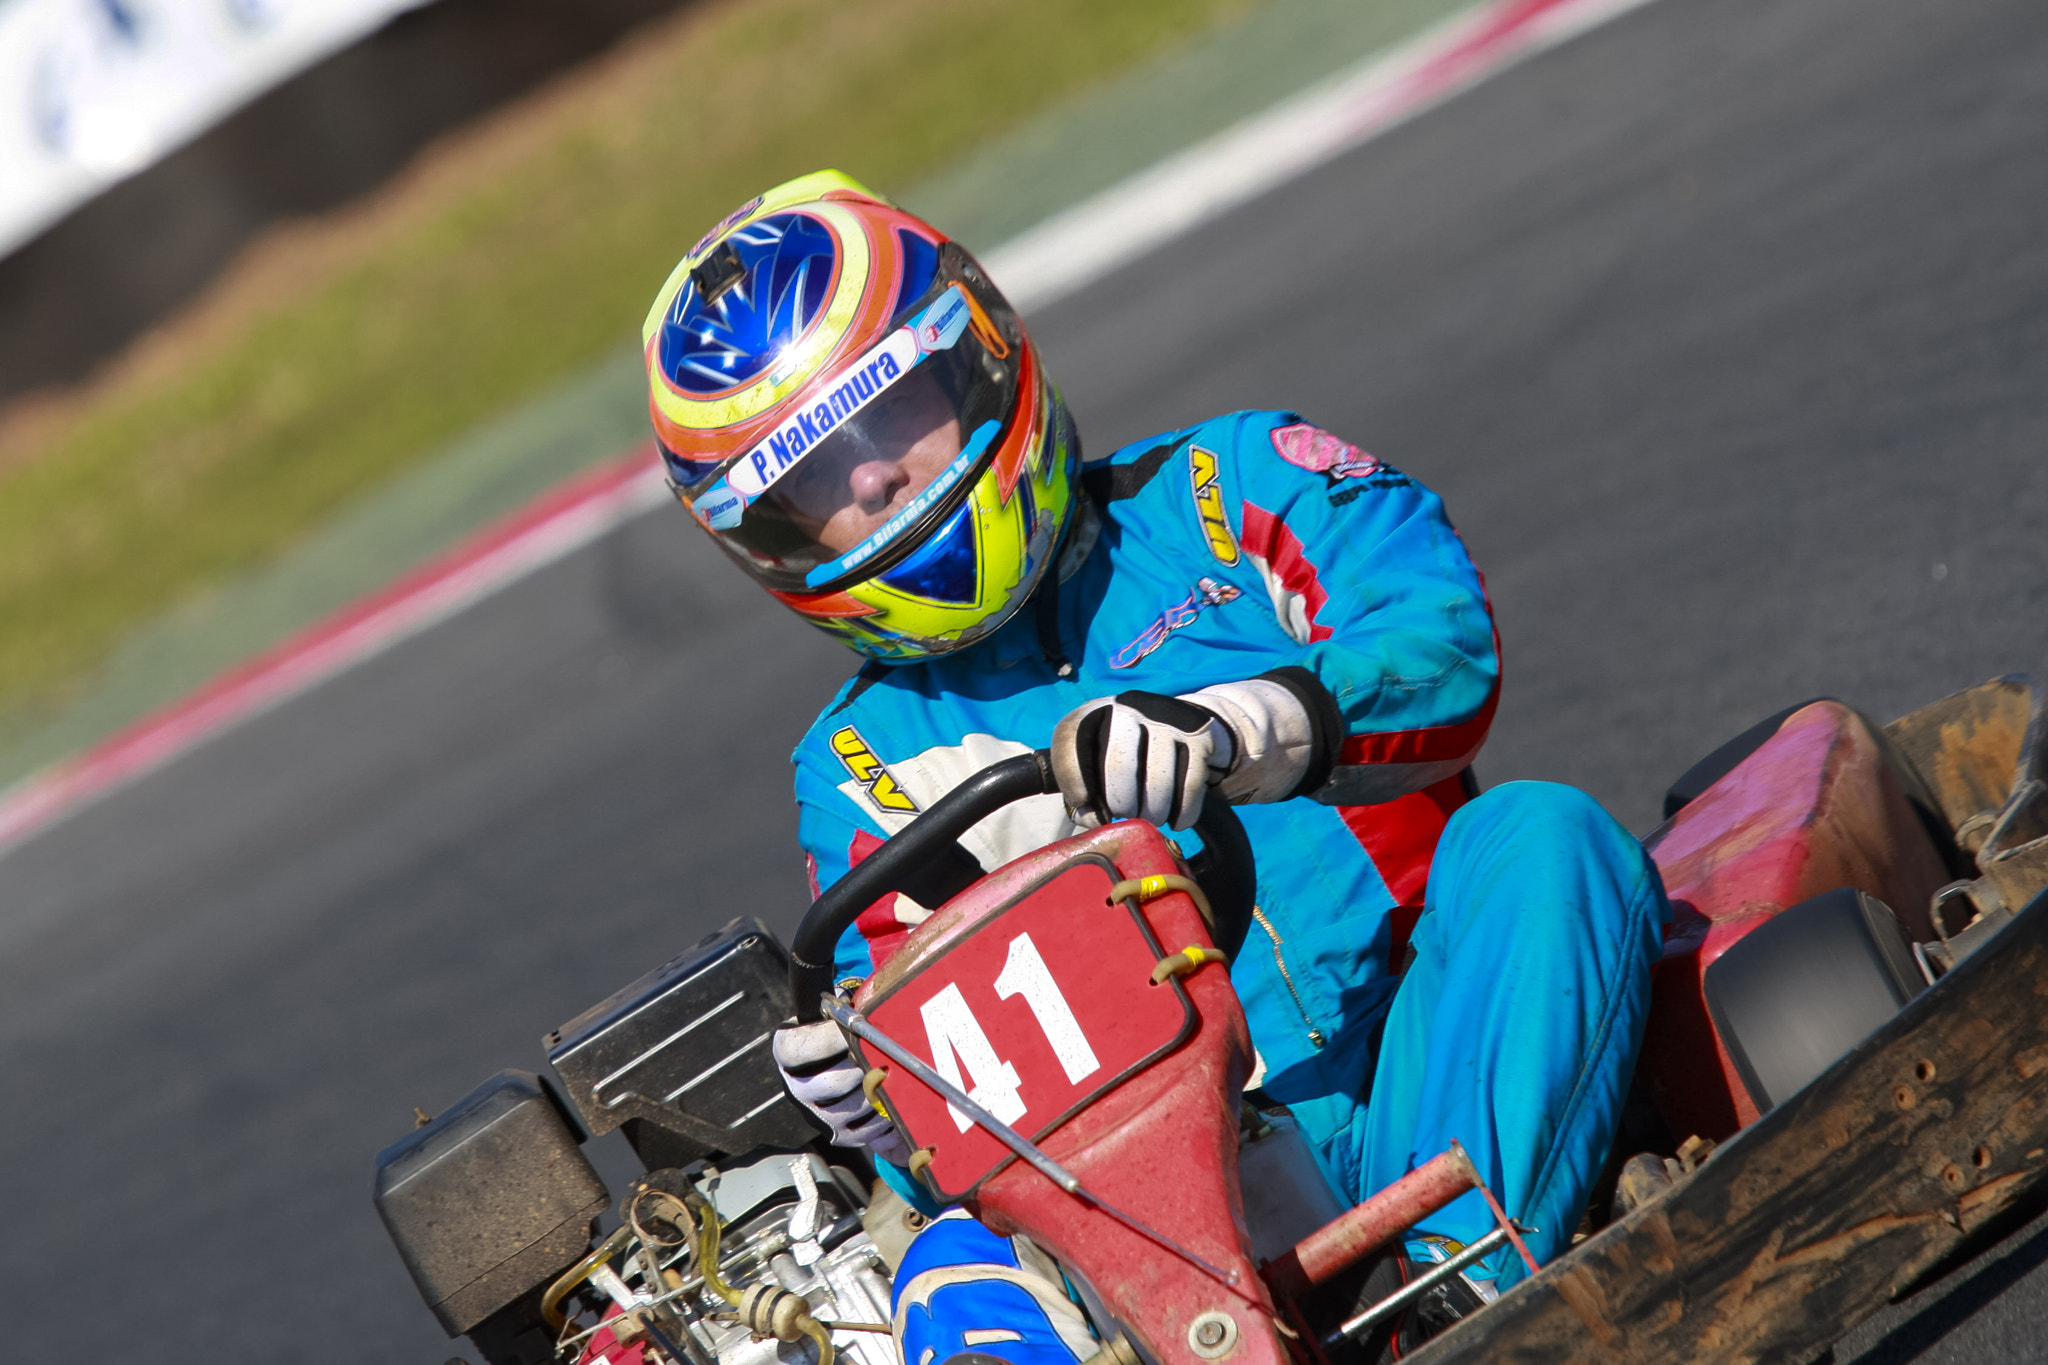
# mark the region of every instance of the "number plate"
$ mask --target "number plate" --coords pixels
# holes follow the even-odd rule
[[[1194,1024],[1193,1010],[1177,978],[1155,987],[1149,975],[1164,952],[1132,904],[1109,905],[1106,895],[1117,879],[1113,865],[1099,855],[1083,855],[1026,891],[942,955],[918,969],[865,1012],[874,1026],[962,1089],[999,1119],[1034,1141],[1090,1101],[1182,1042]],[[964,1197],[1012,1156],[1009,1148],[886,1057],[863,1055],[864,1065],[890,1068],[881,1096],[913,1146],[932,1150],[931,1177],[949,1200]]]

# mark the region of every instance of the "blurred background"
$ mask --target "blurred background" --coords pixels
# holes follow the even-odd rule
[[[0,63],[11,92],[0,220],[0,307],[8,320],[0,363],[0,398],[77,382],[212,284],[229,261],[266,229],[348,205],[383,186],[436,138],[492,112],[677,7],[662,0],[596,0],[575,6],[470,0],[346,0],[148,5],[17,0],[6,8]]]
[[[683,245],[760,186],[823,164],[848,164],[897,193],[1063,98],[1250,9],[1244,0],[1052,7],[674,3],[670,0],[439,0],[6,0],[0,27],[0,520],[0,782],[161,699],[146,682],[81,726],[49,728],[109,684],[108,662],[138,630],[239,572],[277,559],[340,508],[482,422],[634,342],[641,313]],[[155,659],[139,672],[187,685],[268,639],[258,631],[192,661]],[[1325,28],[1396,31],[1416,18],[1399,8],[1364,22],[1331,4],[1305,16]],[[1022,213],[1092,187],[1070,172]],[[1088,170],[1112,178],[1155,147],[1139,146]],[[1208,123],[1243,111],[1224,98]],[[1351,33],[1324,68],[1361,45]]]
[[[1094,451],[1240,406],[1293,407],[1439,488],[1489,581],[1505,644],[1505,696],[1479,776],[1574,781],[1644,834],[1667,782],[1721,741],[1795,700],[1834,694],[1885,719],[1990,675],[2039,667],[2048,625],[2048,9],[2020,0],[1137,0],[0,0],[0,792],[16,813],[44,799],[52,766],[103,744],[645,446],[637,329],[658,284],[707,226],[766,185],[827,165],[856,175],[996,259],[1037,227],[1295,101],[1486,23],[1541,38],[1484,80],[1452,80],[1253,198],[1154,233],[1153,247],[1026,312]],[[539,1036],[738,913],[788,931],[805,904],[786,753],[855,661],[761,598],[653,496],[316,686],[245,706],[204,744],[164,751],[0,834],[0,1150],[10,1217],[0,1263],[28,1306],[0,1354],[27,1359],[104,1341],[151,1361],[439,1361],[449,1353],[370,1211],[373,1154],[501,1066],[539,1067]],[[2048,1301],[2048,1235],[2035,1228],[1836,1347],[1836,1361],[2028,1360]],[[599,1166],[619,1189],[631,1155],[600,1143]],[[91,1266],[91,1320],[60,1314]]]

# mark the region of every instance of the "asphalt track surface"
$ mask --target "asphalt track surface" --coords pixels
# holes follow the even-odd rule
[[[2033,0],[1663,0],[1493,82],[1179,242],[1033,321],[1092,441],[1106,445],[1237,405],[1295,406],[1441,489],[1488,578],[1504,634],[1508,687],[1480,775],[1575,781],[1643,831],[1665,782],[1715,743],[1789,701],[1827,692],[1887,716],[1989,675],[2041,665],[2048,611],[2048,12]],[[207,746],[0,859],[0,1170],[6,1171],[7,1360],[58,1360],[101,1351],[148,1362],[438,1361],[450,1354],[384,1238],[366,1198],[372,1153],[500,1066],[538,1067],[540,1034],[737,912],[790,928],[804,902],[784,756],[849,666],[836,647],[763,604],[674,513],[643,518],[430,633]],[[2038,1224],[1837,1347],[1840,1362],[2032,1360],[2048,1303],[2048,1230]]]

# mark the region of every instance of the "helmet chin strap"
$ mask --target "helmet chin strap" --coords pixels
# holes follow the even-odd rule
[[[1084,566],[1101,534],[1101,519],[1091,499],[1078,496],[1075,510],[1058,549],[1054,572],[1041,577],[1033,596],[1036,636],[1044,662],[1061,678],[1071,677],[1076,670],[1067,656],[1060,626],[1060,587]]]
[[[1082,496],[1076,499],[1076,510],[1065,533],[1064,544],[1059,548],[1056,569],[1057,581],[1063,583],[1079,571],[1093,551],[1102,529],[1101,518],[1092,499]]]
[[[1043,575],[1034,594],[1035,633],[1044,662],[1061,678],[1071,677],[1075,671],[1074,666],[1066,656],[1060,625],[1059,593],[1062,575]]]

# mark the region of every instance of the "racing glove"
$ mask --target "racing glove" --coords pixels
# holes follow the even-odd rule
[[[1073,818],[1083,829],[1134,816],[1177,829],[1186,829],[1198,817],[1207,785],[1227,772],[1234,751],[1232,735],[1214,712],[1190,700],[1142,691],[1130,691],[1084,704],[1063,718],[1055,730],[1051,748],[1054,773]]]
[[[1054,730],[1051,761],[1064,798],[1077,824],[1087,829],[1112,820],[1138,817],[1176,829],[1187,829],[1199,816],[1207,787],[1212,784],[1233,804],[1277,801],[1315,790],[1329,780],[1344,729],[1335,701],[1308,670],[1292,666],[1241,682],[1214,685],[1179,697],[1132,691],[1088,703],[1067,715]]]
[[[836,1022],[825,1020],[776,1030],[771,1049],[784,1084],[793,1096],[831,1129],[833,1143],[843,1146],[868,1149],[874,1156],[903,1166],[912,1154],[896,1125],[870,1104],[862,1086],[864,1072],[850,1050]]]

